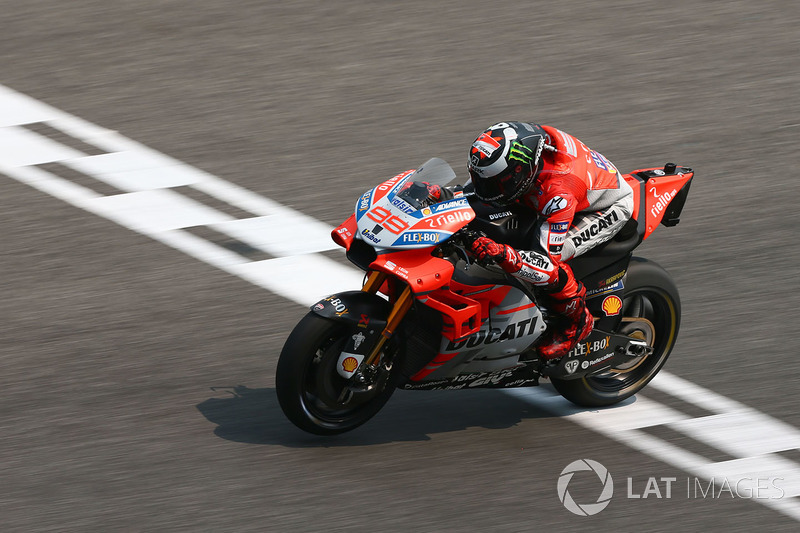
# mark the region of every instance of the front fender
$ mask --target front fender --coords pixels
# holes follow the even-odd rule
[[[361,291],[347,291],[332,295],[311,306],[311,312],[327,319],[343,323],[349,330],[337,364],[337,370],[342,377],[347,378],[352,376],[356,367],[372,352],[385,328],[392,304],[377,295]],[[349,366],[345,365],[345,360],[355,360],[355,365]]]
[[[347,291],[334,294],[323,299],[311,306],[311,311],[325,318],[347,323],[353,326],[382,330],[386,326],[386,321],[392,308],[392,304],[377,295],[361,291]]]

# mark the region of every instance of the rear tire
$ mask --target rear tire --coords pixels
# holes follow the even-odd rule
[[[336,367],[340,353],[351,331],[347,324],[324,318],[314,313],[309,313],[297,325],[288,338],[280,355],[276,373],[276,391],[280,405],[287,418],[299,428],[311,433],[321,435],[332,435],[352,430],[367,421],[383,407],[396,388],[398,372],[391,366],[382,363],[372,379],[365,383],[357,383],[354,378],[346,379],[337,374]],[[385,350],[382,360],[391,359],[395,352],[394,345],[390,342]]]
[[[552,379],[552,384],[559,393],[571,402],[580,406],[593,407],[613,405],[637,393],[655,376],[665,363],[676,341],[679,330],[681,313],[679,295],[675,283],[666,271],[656,263],[646,259],[633,257],[625,279],[625,293],[623,301],[623,320],[616,332],[628,335],[639,340],[646,340],[653,349],[652,353],[627,363],[624,367],[612,368],[600,374],[573,380]]]

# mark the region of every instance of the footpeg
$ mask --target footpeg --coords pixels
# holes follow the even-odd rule
[[[638,340],[629,340],[623,350],[624,355],[631,357],[640,357],[650,355],[654,350],[646,342]]]

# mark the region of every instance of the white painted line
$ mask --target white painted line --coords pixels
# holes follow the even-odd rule
[[[646,455],[653,457],[684,471],[698,475],[702,467],[708,463],[707,459],[689,451],[683,449],[668,442],[638,430],[625,431],[606,435]],[[596,430],[596,423],[585,427]]]
[[[738,484],[742,488],[746,487],[752,491],[758,488],[759,481],[763,487],[759,491],[765,496],[778,496],[781,492],[787,499],[800,495],[800,465],[785,458],[772,454],[760,456],[753,456],[729,461],[700,465],[697,469],[698,475],[708,479],[714,479],[721,482],[725,480],[732,485]],[[767,480],[781,478],[770,484]]]
[[[306,217],[301,213],[294,211],[271,200],[254,194],[248,190],[233,184],[209,175],[209,178],[198,183],[193,187],[198,190],[229,204],[259,216],[268,216],[280,214],[286,214],[288,210],[302,217]]]
[[[1,85],[0,86],[0,127],[5,127],[45,121],[50,119],[60,113],[53,108],[28,96]]]
[[[744,406],[736,401],[699,386],[680,377],[664,372],[659,372],[648,385],[648,387],[653,387],[692,404],[699,405],[707,410],[718,413],[735,412],[742,410]]]
[[[0,159],[5,167],[20,167],[66,160],[84,155],[79,152],[26,129],[19,127],[9,126],[11,127],[0,128]]]
[[[289,256],[319,252],[334,249],[335,245],[331,239],[330,232],[332,228],[321,223],[312,224],[303,218],[294,217],[291,213],[286,216],[275,215],[236,220],[212,224],[212,228],[229,235],[252,246],[266,251],[275,256]]]
[[[670,427],[737,457],[755,456],[800,448],[800,431],[789,425],[751,409],[747,409],[737,413],[728,413],[673,422]],[[748,428],[745,433],[742,428]]]
[[[234,273],[251,282],[305,306],[309,306],[330,294],[348,290],[358,290],[362,285],[363,273],[316,254],[301,255],[247,263],[237,266]]]
[[[157,152],[120,135],[0,86],[0,171],[21,182],[78,207],[111,220],[302,305],[309,305],[329,293],[360,288],[363,273],[315,253],[336,248],[330,240],[330,227],[310,217]],[[707,479],[722,478],[744,482],[766,476],[784,476],[786,498],[755,500],[800,522],[800,502],[789,497],[800,495],[800,465],[774,453],[800,447],[800,433],[794,427],[683,379],[663,371],[648,385],[717,414],[696,419],[642,396],[602,410],[584,410],[570,404],[549,387],[513,389],[504,392],[681,469]],[[665,425],[726,452],[737,459],[716,463],[640,430],[647,426]],[[181,229],[204,224],[273,255],[277,258],[254,262]],[[104,196],[30,165],[58,161],[129,193]],[[42,122],[111,153],[97,156],[87,156],[19,126],[36,122]],[[185,184],[255,215],[240,221],[169,189]],[[292,235],[304,235],[302,242]]]
[[[202,177],[194,168],[184,164],[179,164],[150,157],[148,153],[125,151],[77,158],[63,162],[67,166],[96,178],[124,191],[132,192],[191,185],[197,183]]]
[[[21,182],[52,196],[71,204],[85,209],[84,205],[90,200],[101,197],[96,192],[63,179],[36,167],[6,167],[0,159],[0,171]]]
[[[596,427],[602,425],[605,432],[614,433],[666,424],[676,423],[687,420],[689,416],[641,396],[637,396],[634,401],[627,403],[616,408],[609,408],[598,411],[582,410],[570,415],[570,419],[587,427]]]
[[[95,198],[85,207],[91,211],[137,232],[149,235],[163,231],[217,223],[233,220],[230,216],[199,203],[168,189],[159,189]]]

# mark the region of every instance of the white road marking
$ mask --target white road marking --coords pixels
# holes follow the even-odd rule
[[[123,151],[97,155],[80,157],[63,161],[64,164],[83,173],[94,176],[123,191],[134,192],[196,184],[198,177],[197,172],[194,168],[184,164],[175,164],[163,158],[151,158],[148,153],[140,151]]]
[[[39,190],[85,210],[111,220],[302,305],[310,305],[324,295],[361,286],[362,273],[318,254],[336,248],[330,239],[330,227],[310,217],[146,147],[109,130],[90,123],[0,85],[0,172]],[[546,387],[509,390],[505,392],[706,480],[725,480],[732,484],[739,482],[754,489],[756,480],[780,477],[783,498],[762,498],[755,500],[800,522],[800,503],[794,497],[800,495],[800,465],[776,453],[800,448],[800,432],[792,426],[662,370],[649,386],[715,413],[709,416],[695,418],[646,398],[646,393],[612,408],[588,411],[575,407]],[[645,427],[664,425],[730,455],[734,460],[714,462],[642,431]],[[251,261],[182,229],[203,224],[276,257],[260,261]],[[103,196],[33,165],[58,162],[126,192],[117,195]],[[110,153],[89,156],[19,126],[41,122]],[[255,215],[251,218],[239,220],[169,189],[187,185]],[[291,225],[293,232],[285,232],[286,225]],[[293,235],[304,235],[302,242]]]
[[[48,139],[38,134],[23,128],[10,126],[0,129],[0,160],[10,166],[20,167],[80,157],[84,154]]]
[[[156,189],[94,198],[86,201],[84,207],[91,211],[139,233],[150,235],[170,230],[213,224],[233,220],[230,216],[194,201],[169,189]]]
[[[304,305],[310,305],[331,293],[360,287],[363,274],[316,253],[337,248],[330,238],[331,228],[322,222],[148,148],[117,133],[90,123],[0,85],[0,172],[50,195],[168,245],[271,291]],[[252,261],[179,229],[205,225],[276,257],[265,261]],[[58,162],[127,192],[123,194],[103,196],[35,166],[52,162]],[[42,122],[110,153],[100,155],[87,155],[19,126]],[[179,186],[189,186],[257,216],[241,221],[169,189]],[[298,275],[306,281],[297,284]],[[292,232],[284,231],[289,224]]]

